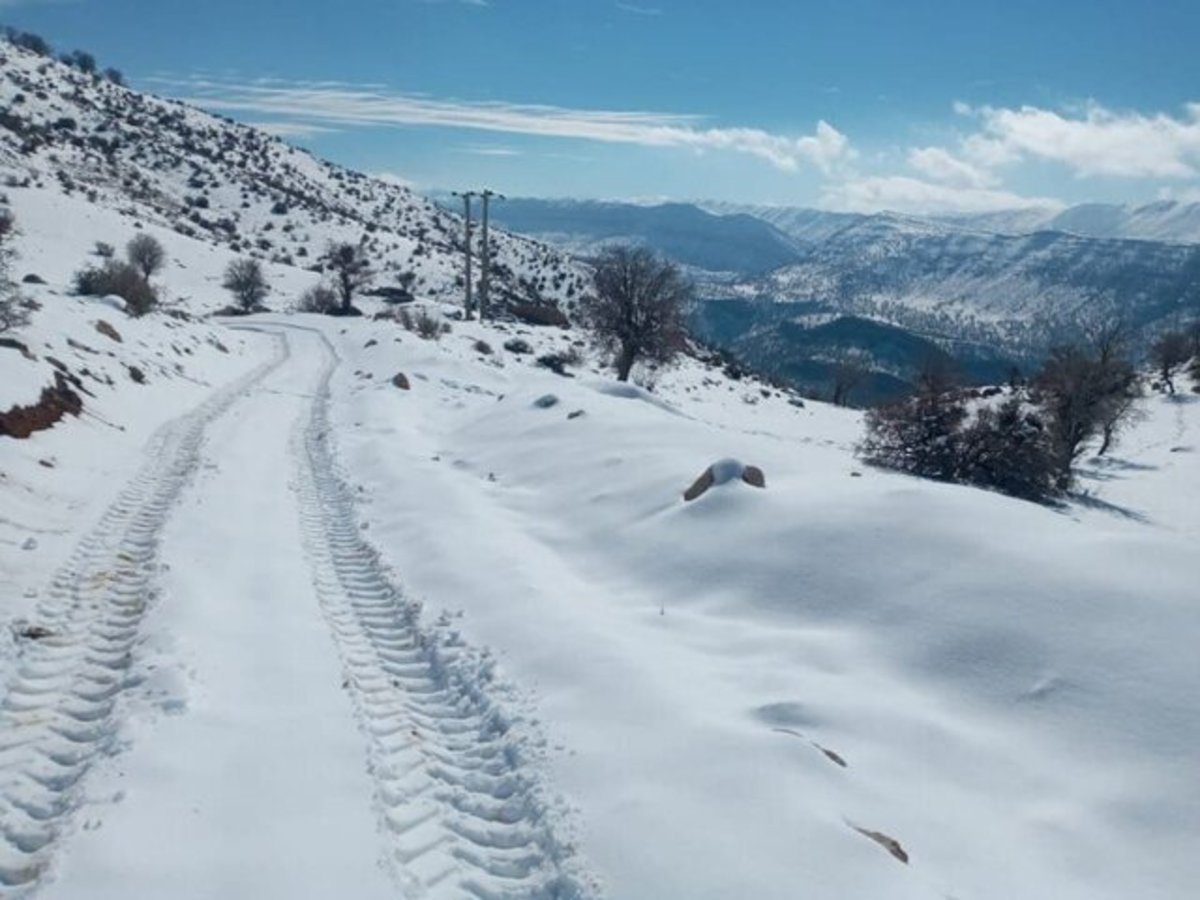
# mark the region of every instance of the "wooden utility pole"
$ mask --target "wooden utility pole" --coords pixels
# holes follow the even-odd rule
[[[486,188],[478,195],[482,197],[482,257],[480,291],[480,315],[481,321],[487,316],[489,309],[490,266],[489,219],[489,201],[493,199],[504,200],[504,196]]]
[[[462,198],[464,203],[464,214],[465,232],[464,247],[465,269],[465,299],[464,316],[467,320],[471,319],[473,310],[472,280],[471,239],[472,234],[471,203],[472,198],[479,196],[475,191],[460,192],[454,191],[453,195]],[[486,293],[486,257],[485,255],[484,283],[481,287],[481,295]],[[486,249],[486,199],[485,202],[485,213],[484,240]]]

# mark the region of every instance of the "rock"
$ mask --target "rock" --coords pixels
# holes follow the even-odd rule
[[[37,539],[31,536],[26,539],[21,546],[21,550],[30,551],[37,549],[38,545]]]
[[[540,409],[548,409],[554,407],[559,403],[559,399],[556,395],[550,394],[546,394],[534,401],[533,406]]]
[[[112,325],[103,320],[98,320],[94,326],[97,332],[107,337],[116,342],[123,343],[122,337]]]
[[[692,484],[683,494],[683,498],[685,502],[690,502],[697,499],[713,486],[714,482],[714,477],[712,467],[708,467]]]
[[[146,384],[146,377],[143,371],[139,367],[132,365],[128,365],[127,370],[131,380],[138,384]]]
[[[40,276],[34,273],[28,273],[22,279],[22,283],[26,284],[41,285],[45,285],[46,281]]]
[[[790,398],[788,401],[789,405],[799,408],[806,408],[805,402],[799,398]]]
[[[571,412],[567,415],[568,420],[573,420],[582,417],[586,414],[584,409],[579,409]]]
[[[403,373],[397,373],[391,381],[392,385],[402,390],[410,390],[411,386],[408,377]]]
[[[745,465],[736,459],[726,458],[716,462],[705,470],[683,494],[684,501],[689,502],[698,498],[715,485],[719,485],[738,480],[757,488],[766,488],[765,475],[759,467]]]
[[[376,339],[372,338],[367,341],[364,345],[364,350],[375,346],[379,343]]]
[[[528,342],[520,338],[511,338],[503,344],[504,349],[515,354],[527,354],[532,353],[532,347]]]

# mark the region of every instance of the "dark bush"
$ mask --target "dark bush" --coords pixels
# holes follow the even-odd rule
[[[298,303],[298,309],[302,312],[324,314],[328,315],[337,310],[339,303],[336,291],[327,285],[323,284],[317,284],[305,291],[300,297]]]
[[[510,304],[510,308],[514,316],[522,321],[532,325],[570,328],[570,322],[566,315],[555,306],[543,303],[515,302]]]
[[[426,340],[439,340],[443,332],[443,324],[440,318],[433,315],[426,308],[420,308],[413,320],[415,334]]]
[[[109,260],[99,266],[86,267],[78,271],[74,277],[75,293],[87,296],[118,296],[125,301],[128,314],[135,317],[145,315],[158,305],[158,293],[139,270],[129,263],[115,260]]]

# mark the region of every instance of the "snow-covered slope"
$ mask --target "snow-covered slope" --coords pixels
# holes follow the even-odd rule
[[[360,511],[374,542],[432,611],[446,610],[472,640],[498,648],[506,675],[535,689],[553,740],[563,747],[553,771],[582,813],[586,851],[617,897],[773,897],[1184,898],[1200,875],[1192,848],[1200,829],[1200,797],[1189,750],[1200,734],[1191,694],[1200,680],[1194,562],[1200,527],[1195,456],[1200,403],[1154,400],[1114,461],[1087,468],[1090,496],[1055,511],[988,493],[862,469],[853,458],[859,417],[816,403],[803,410],[692,363],[660,376],[654,393],[621,389],[586,366],[569,381],[530,367],[528,358],[503,352],[497,332],[459,325],[438,344],[383,336],[367,322],[336,336],[346,362],[334,384],[338,451],[362,489]],[[706,465],[729,455],[765,469],[766,491],[732,482],[687,505],[679,494]],[[898,840],[907,866],[855,829]],[[527,334],[537,349],[565,346],[571,336]],[[399,392],[388,379],[405,371],[413,390]],[[479,355],[477,338],[499,351]]]
[[[462,220],[408,189],[322,161],[267,134],[180,103],[142,94],[0,41],[0,188],[11,193],[33,186],[52,186],[145,223],[152,223],[207,242],[284,265],[313,266],[331,241],[363,242],[379,275],[375,287],[394,286],[406,272],[415,275],[415,288],[424,295],[455,299],[462,295]],[[583,283],[584,270],[546,245],[497,231],[493,243],[493,278],[497,297],[562,303],[576,296]]]

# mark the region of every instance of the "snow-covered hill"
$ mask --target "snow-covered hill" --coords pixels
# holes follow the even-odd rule
[[[12,194],[33,187],[48,187],[122,213],[132,223],[152,224],[251,256],[289,266],[312,267],[331,241],[363,242],[379,275],[375,287],[391,287],[410,272],[420,293],[454,301],[461,296],[463,221],[407,188],[325,162],[262,132],[183,104],[134,91],[0,41],[0,189]],[[569,302],[583,286],[586,271],[556,249],[497,230],[493,242],[493,280],[497,298]]]

